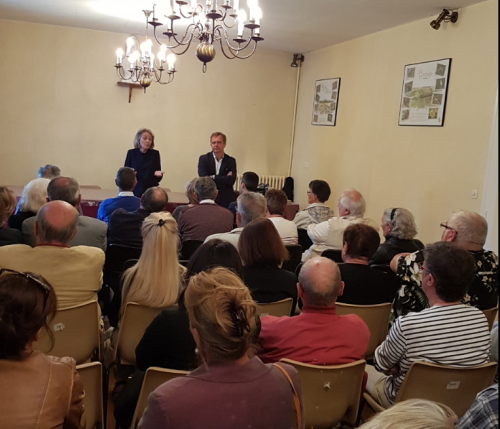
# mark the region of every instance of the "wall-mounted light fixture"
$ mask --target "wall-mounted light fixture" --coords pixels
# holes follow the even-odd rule
[[[304,62],[304,55],[302,54],[293,54],[293,60],[291,64],[291,67],[298,67],[299,63],[298,65],[299,60],[301,63]]]
[[[447,22],[456,23],[458,19],[458,11],[451,11],[447,9],[443,9],[443,10],[437,18],[436,20],[431,21],[430,25],[433,29],[438,30],[440,27],[441,22]]]

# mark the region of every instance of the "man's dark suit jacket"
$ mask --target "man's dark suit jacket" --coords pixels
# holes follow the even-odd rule
[[[124,208],[119,208],[112,213],[108,221],[108,245],[112,244],[142,248],[142,238],[141,229],[144,219],[151,214],[148,210],[141,208],[134,212],[127,212]]]
[[[200,155],[198,166],[198,175],[199,177],[215,175],[215,181],[218,190],[218,194],[215,202],[223,207],[227,208],[231,202],[235,201],[233,186],[236,180],[236,175],[237,171],[236,166],[236,160],[232,157],[224,153],[220,170],[218,175],[216,175],[216,169],[214,156],[212,152],[210,152],[205,155]],[[233,172],[231,176],[227,176],[229,172]]]

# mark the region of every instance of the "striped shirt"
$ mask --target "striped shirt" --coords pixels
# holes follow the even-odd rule
[[[418,313],[410,313],[396,319],[385,341],[377,348],[373,359],[376,369],[380,372],[386,372],[395,366],[399,364],[399,374],[386,377],[384,389],[388,400],[393,403],[401,386],[405,376],[413,362],[422,361],[437,364],[459,367],[469,367],[478,366],[489,362],[490,350],[490,338],[487,320],[482,312],[476,308],[461,304],[447,306],[437,306],[426,309]]]

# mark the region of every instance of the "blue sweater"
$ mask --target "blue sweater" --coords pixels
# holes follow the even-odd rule
[[[99,206],[98,211],[97,218],[107,223],[110,216],[117,208],[122,208],[129,212],[138,210],[140,206],[140,199],[135,196],[119,196],[114,198],[110,198],[103,200]]]

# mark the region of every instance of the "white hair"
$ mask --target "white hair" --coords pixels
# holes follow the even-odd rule
[[[51,179],[43,178],[38,178],[31,181],[24,187],[19,203],[19,207],[20,211],[38,213],[39,209],[46,203],[47,195],[47,187]]]
[[[448,222],[448,226],[456,230],[457,234],[456,243],[473,243],[483,246],[486,240],[488,229],[488,225],[485,218],[477,213],[465,210],[459,210],[452,215]]]
[[[347,189],[342,192],[340,200],[340,206],[348,210],[351,215],[360,216],[364,216],[366,208],[366,204],[364,199],[362,195],[357,190],[353,189]],[[352,197],[356,194],[359,194],[359,198],[357,200]]]
[[[390,234],[392,236],[399,239],[413,239],[417,234],[417,227],[413,216],[411,212],[406,209],[402,208],[389,208],[384,211],[384,222],[392,227]]]
[[[267,205],[267,202],[264,196],[258,193],[254,192],[247,192],[238,196],[237,201],[237,211],[241,217],[241,226],[244,227],[253,220],[259,218],[265,217],[265,213]]]

